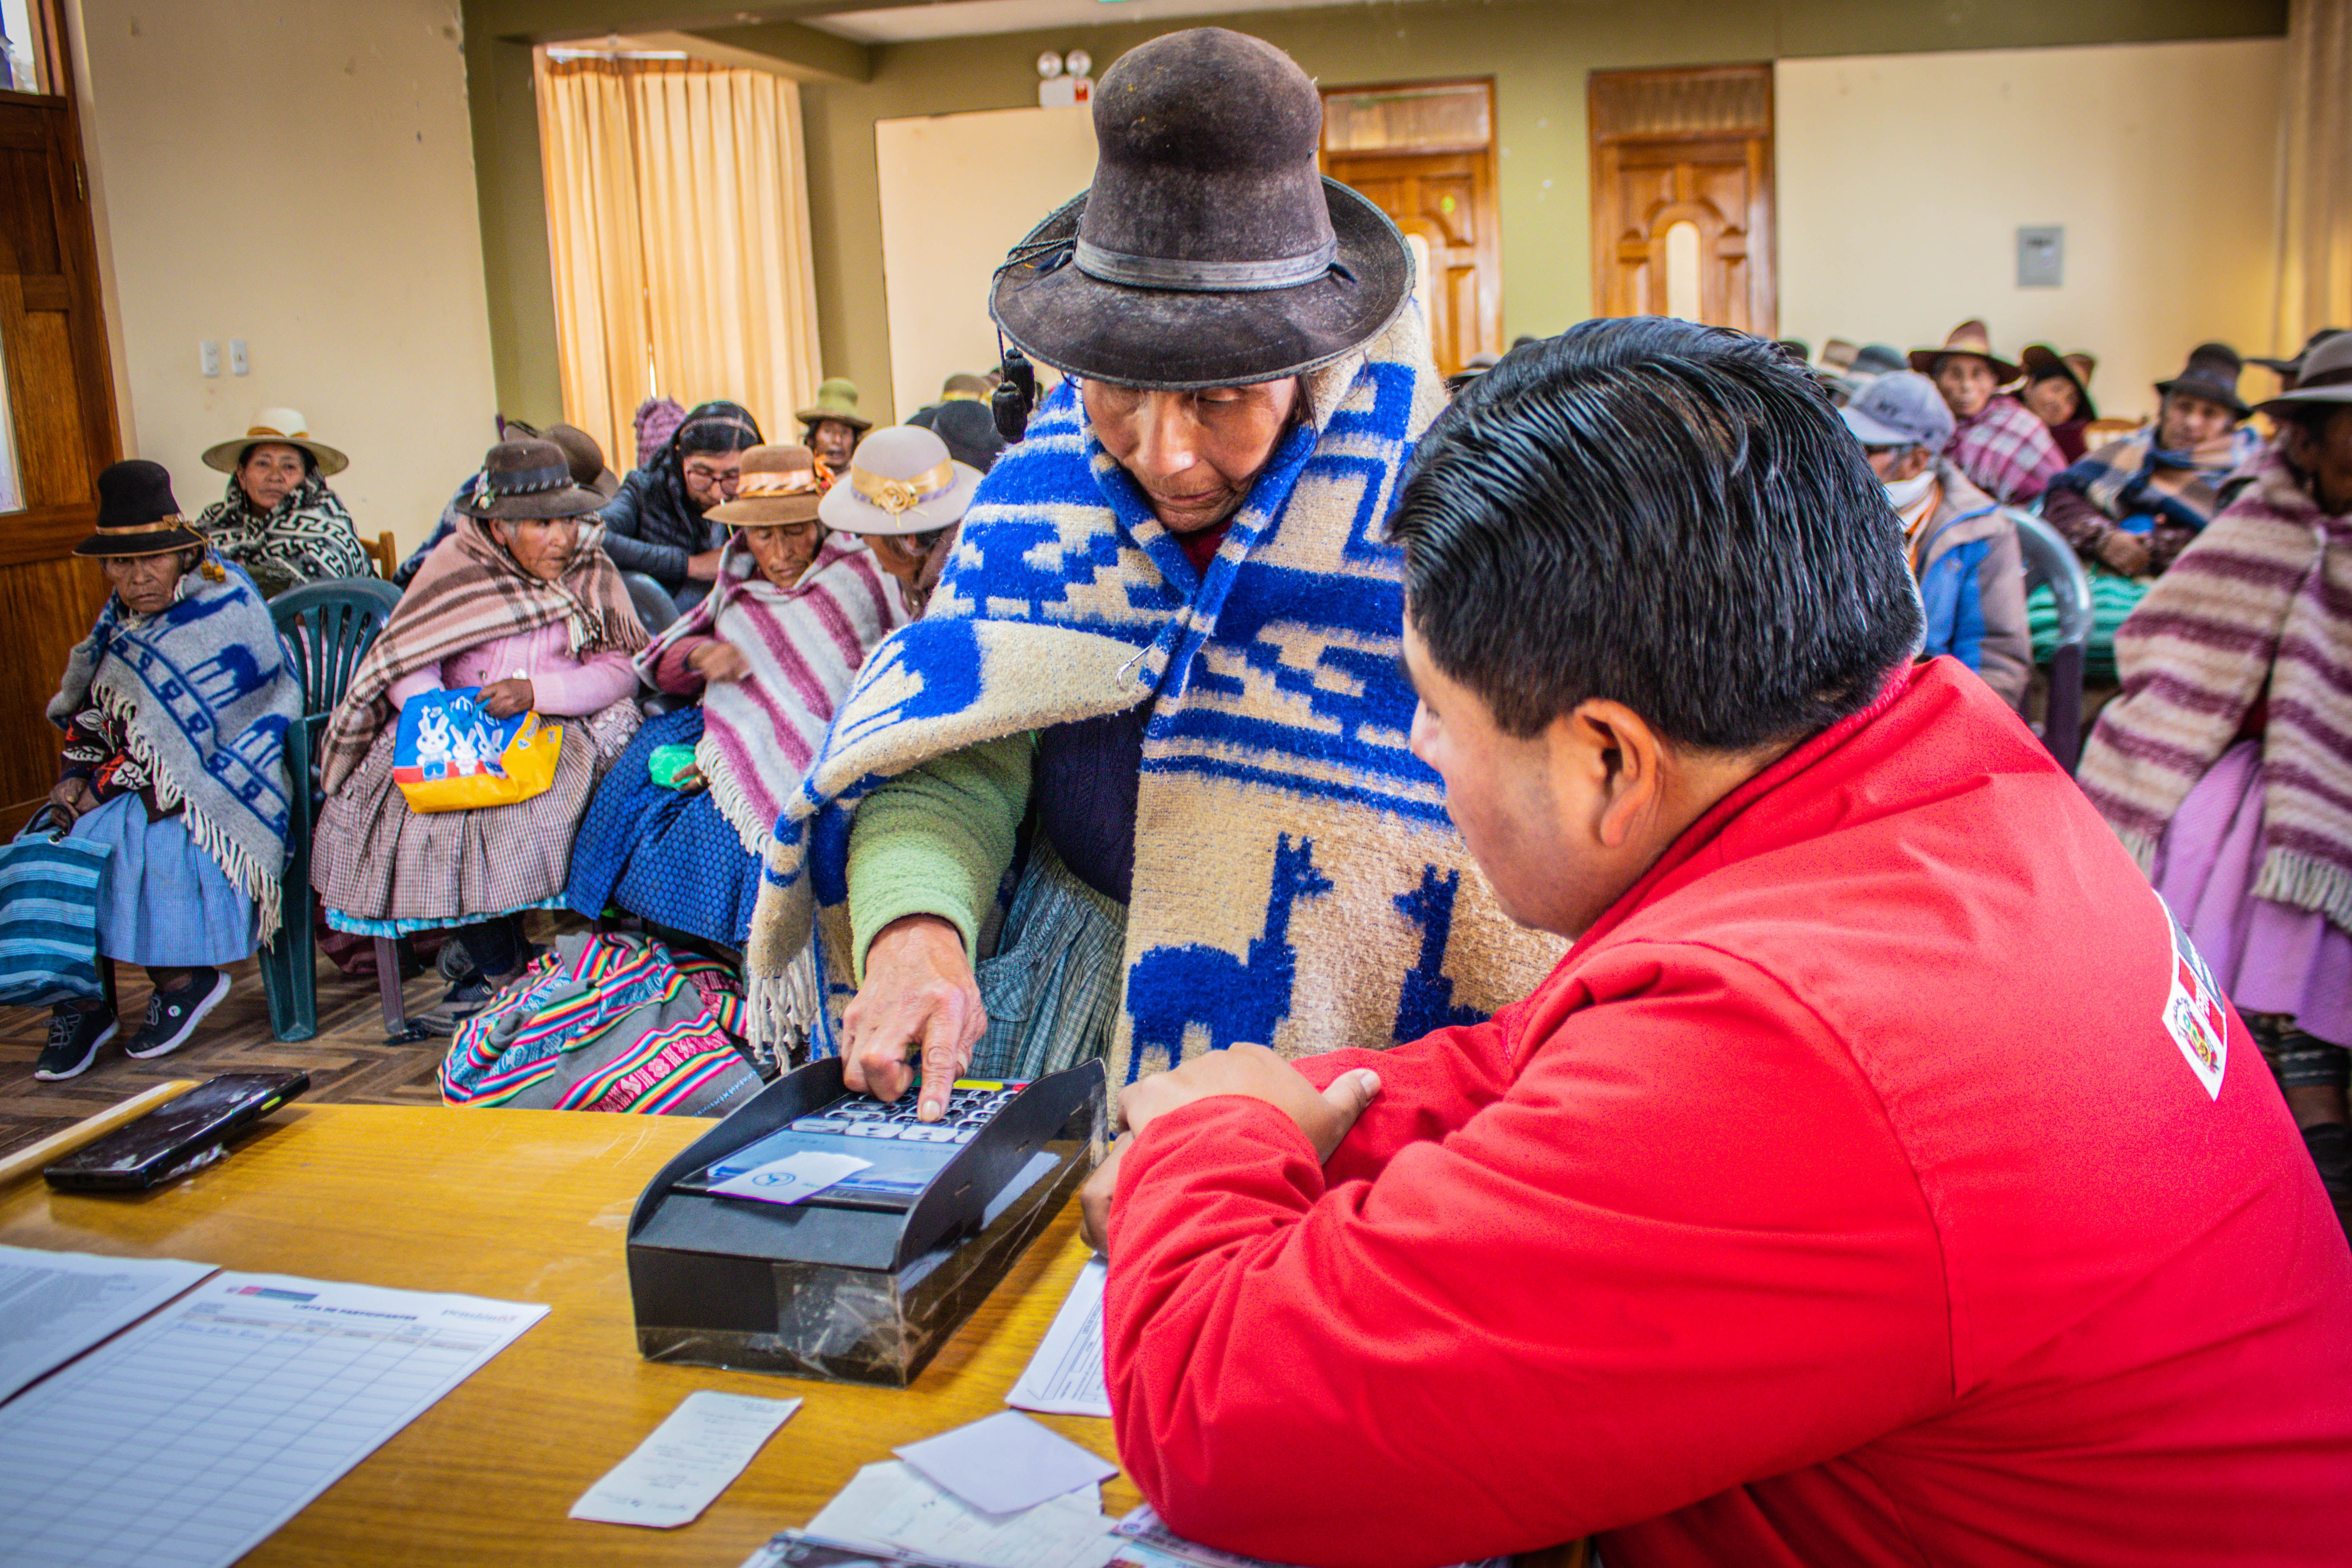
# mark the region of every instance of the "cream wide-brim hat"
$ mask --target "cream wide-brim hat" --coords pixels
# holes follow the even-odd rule
[[[241,455],[247,447],[261,444],[289,445],[309,451],[321,474],[331,476],[347,468],[349,459],[343,452],[310,437],[304,416],[297,409],[278,407],[257,410],[245,436],[215,444],[205,450],[201,460],[208,467],[226,474],[236,471]]]
[[[849,468],[836,478],[824,497],[818,515],[828,528],[861,535],[910,535],[945,528],[961,521],[983,478],[978,470],[952,458],[944,441],[932,430],[918,426],[898,426],[873,432],[859,446]]]

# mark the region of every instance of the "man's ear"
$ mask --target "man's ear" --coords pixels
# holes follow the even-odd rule
[[[1580,756],[1576,764],[1588,773],[1598,808],[1591,828],[1599,841],[1610,848],[1622,848],[1660,802],[1663,785],[1664,748],[1655,731],[1632,709],[1612,700],[1591,698],[1554,722],[1567,731],[1558,739]]]

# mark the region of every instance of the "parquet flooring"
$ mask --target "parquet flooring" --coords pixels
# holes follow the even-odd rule
[[[202,1080],[225,1072],[304,1069],[311,1075],[307,1099],[317,1101],[388,1104],[438,1104],[436,1073],[449,1042],[444,1038],[398,1045],[387,1043],[374,978],[352,978],[321,959],[318,965],[319,1035],[308,1041],[278,1042],[271,1037],[266,994],[252,960],[233,966],[234,988],[187,1044],[169,1057],[137,1062],[121,1055],[121,1045],[143,1017],[150,988],[143,972],[132,965],[117,966],[122,1030],[101,1048],[92,1068],[76,1079],[52,1083],[37,1081],[32,1072],[47,1037],[47,1008],[0,1008],[0,1154],[22,1146],[159,1082],[177,1079]],[[412,1016],[438,1002],[446,982],[429,969],[405,985],[404,1002]]]

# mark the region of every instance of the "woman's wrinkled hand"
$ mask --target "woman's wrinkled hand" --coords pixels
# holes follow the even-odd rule
[[[2152,564],[2152,553],[2147,542],[2141,537],[2118,530],[2109,530],[2098,542],[2097,552],[2102,561],[2111,568],[2127,577],[2137,577],[2147,572]]]
[[[844,1080],[847,1088],[895,1102],[906,1090],[913,1077],[909,1058],[919,1058],[922,1079],[919,1120],[936,1122],[944,1112],[953,1083],[970,1063],[972,1050],[985,1031],[986,1015],[959,929],[951,922],[932,915],[909,915],[885,926],[867,947],[863,984],[845,1013]]]
[[[47,801],[77,818],[93,809],[100,804],[87,781],[78,777],[60,781],[48,794]]]
[[[529,679],[516,678],[490,683],[481,688],[477,700],[478,706],[494,718],[503,720],[531,710],[535,705],[535,688]]]
[[[690,554],[687,560],[685,575],[689,580],[700,582],[715,582],[719,576],[723,550],[711,550]]]
[[[696,649],[688,660],[688,665],[708,681],[729,682],[741,680],[749,672],[748,661],[740,651],[728,643],[714,640]]]

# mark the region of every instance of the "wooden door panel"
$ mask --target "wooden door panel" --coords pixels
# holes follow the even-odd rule
[[[43,715],[71,648],[85,636],[108,593],[96,562],[69,553],[95,525],[95,476],[121,452],[77,126],[69,99],[23,96],[0,103],[0,357],[4,357],[23,510],[0,520],[0,635],[9,657],[0,662],[0,832],[14,832],[55,782],[61,737]]]
[[[1403,233],[1421,238],[1430,253],[1422,301],[1431,327],[1433,354],[1441,374],[1452,374],[1476,353],[1502,352],[1499,227],[1494,153],[1491,147],[1481,150],[1451,149],[1421,153],[1325,153],[1324,173],[1356,190],[1391,216]]]
[[[1588,98],[1592,156],[1593,300],[1598,314],[1664,313],[1670,307],[1665,273],[1668,233],[1680,224],[1688,223],[1700,239],[1696,314],[1704,321],[1770,335],[1777,321],[1772,251],[1771,136],[1769,68],[1755,68],[1592,73]]]

